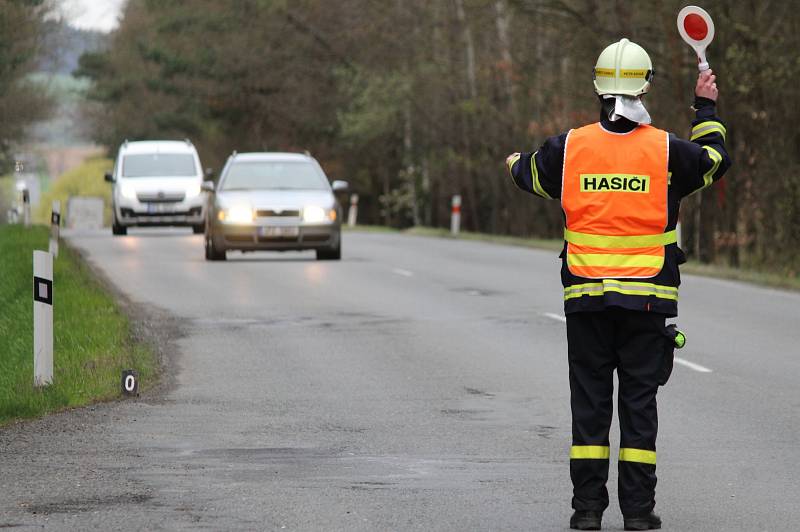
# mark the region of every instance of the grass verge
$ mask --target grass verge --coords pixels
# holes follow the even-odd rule
[[[38,208],[34,213],[34,223],[49,223],[52,206],[52,200],[61,200],[61,213],[67,213],[67,203],[69,198],[82,196],[93,197],[101,197],[104,201],[104,223],[107,227],[111,222],[111,185],[103,180],[104,173],[111,170],[113,166],[113,160],[102,157],[89,157],[81,165],[65,173],[54,180],[49,190],[43,194]]]
[[[478,241],[529,248],[559,251],[563,248],[563,240],[557,239],[547,239],[527,238],[479,233],[461,232],[458,237],[453,236],[447,228],[416,227],[401,230],[380,226],[358,226],[353,229],[345,228],[351,231],[380,232],[392,232],[409,235]],[[681,273],[745,282],[758,285],[784,289],[800,290],[800,276],[789,276],[771,272],[766,272],[690,261],[681,266]]]
[[[132,340],[129,320],[119,309],[113,298],[97,281],[79,256],[62,243],[58,259],[54,259],[54,384],[43,389],[33,388],[32,271],[32,250],[47,249],[48,229],[42,225],[27,229],[16,225],[2,225],[0,229],[0,309],[0,426],[18,419],[36,417],[50,412],[116,398],[120,395],[120,375],[122,369],[131,368],[138,370],[141,382],[151,381],[157,370],[156,356],[151,349]]]

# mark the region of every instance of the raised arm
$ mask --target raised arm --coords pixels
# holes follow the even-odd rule
[[[514,184],[523,191],[548,199],[560,198],[561,192],[561,173],[563,165],[564,150],[566,134],[548,138],[538,151],[532,152],[513,153],[507,157],[506,162]]]
[[[727,129],[720,118],[716,116],[716,102],[718,92],[713,71],[700,72],[695,91],[695,118],[692,122],[692,131],[689,141],[671,138],[670,145],[670,170],[672,174],[672,185],[678,188],[682,197],[706,188],[721,178],[732,164],[726,148]]]

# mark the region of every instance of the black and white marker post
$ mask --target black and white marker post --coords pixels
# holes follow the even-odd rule
[[[36,250],[33,253],[33,290],[34,366],[34,386],[39,387],[52,384],[53,378],[53,264],[52,255],[48,252]]]
[[[49,251],[56,259],[58,257],[59,249],[60,225],[60,200],[54,200],[52,204],[51,223],[51,227],[49,245]]]

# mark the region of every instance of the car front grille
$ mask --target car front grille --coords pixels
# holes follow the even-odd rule
[[[172,203],[184,201],[185,196],[185,192],[138,192],[137,197],[140,202],[153,203]]]
[[[256,216],[260,218],[269,217],[300,217],[300,211],[296,209],[281,210],[277,209],[260,209],[256,211]]]

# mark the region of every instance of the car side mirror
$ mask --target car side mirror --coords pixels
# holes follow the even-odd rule
[[[347,181],[339,180],[335,180],[332,184],[332,188],[333,192],[344,192],[348,191],[349,187],[349,183]]]
[[[104,179],[106,182],[110,182],[112,183],[115,181],[114,178],[113,174],[109,172],[106,172],[104,175]]]
[[[201,190],[206,192],[213,193],[215,190],[215,185],[213,181],[208,180],[203,182],[201,186]]]
[[[214,174],[214,170],[211,168],[206,168],[204,174],[205,179],[208,180],[213,180]]]

